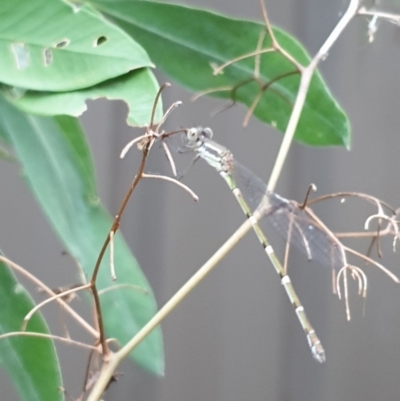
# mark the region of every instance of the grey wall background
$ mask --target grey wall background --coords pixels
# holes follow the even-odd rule
[[[184,401],[295,400],[335,401],[339,400],[392,401],[400,398],[400,311],[400,288],[377,270],[366,265],[369,281],[369,292],[363,317],[363,303],[355,296],[351,297],[353,319],[349,324],[345,319],[344,305],[331,294],[330,272],[305,261],[301,255],[292,254],[290,273],[312,323],[326,348],[328,362],[321,366],[312,359],[302,331],[272,267],[268,263],[254,235],[250,233],[163,324],[166,358],[165,378],[155,378],[126,363],[120,369],[125,375],[107,393],[106,400]],[[301,200],[309,183],[316,182],[320,194],[342,190],[357,190],[375,195],[396,206],[400,206],[399,165],[400,137],[399,133],[400,61],[400,31],[398,27],[382,23],[373,44],[368,44],[365,21],[359,18],[350,25],[320,67],[331,89],[350,117],[352,126],[352,150],[336,149],[314,149],[294,144],[277,189],[285,197]],[[200,202],[195,203],[183,192],[167,183],[150,180],[141,183],[127,211],[122,230],[151,284],[160,306],[184,283],[233,232],[244,219],[239,208],[218,175],[203,163],[198,163],[184,179],[200,196]],[[2,162],[0,172],[1,193],[0,212],[1,219],[0,244],[8,256],[34,272],[52,287],[74,282],[76,272],[70,259],[60,256],[61,247],[28,190],[24,185],[15,166]],[[211,119],[210,113],[222,103],[205,98],[191,104],[189,94],[175,86],[164,93],[164,105],[180,99],[185,103],[169,120],[169,127],[199,125],[212,126],[216,140],[232,150],[236,158],[266,180],[271,169],[281,138],[280,134],[253,119],[246,130],[240,126],[246,110],[240,105]],[[140,155],[132,152],[126,160],[120,162],[118,155],[125,143],[140,131],[125,127],[125,105],[115,102],[93,101],[82,120],[88,133],[96,164],[99,188],[103,200],[111,213],[115,213],[119,203],[136,170]],[[271,21],[299,38],[313,55],[347,6],[346,1],[296,0],[287,1],[267,0]],[[322,208],[319,214],[328,225],[339,228],[360,227],[367,211],[361,207],[346,209],[334,204]],[[60,346],[66,388],[74,395],[78,394],[84,367],[84,359],[80,351]],[[261,18],[258,1],[192,0],[192,4],[242,17]],[[161,152],[153,152],[147,170],[153,172],[167,172],[167,165]],[[15,400],[13,390],[1,373],[0,400]],[[396,273],[400,275],[400,257],[386,250],[384,262]],[[78,300],[77,307],[88,315],[84,303]],[[281,241],[273,236],[277,249],[282,249]],[[48,315],[55,315],[58,311],[49,309]],[[168,79],[159,74],[160,83]]]

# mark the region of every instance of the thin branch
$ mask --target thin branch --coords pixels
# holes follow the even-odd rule
[[[83,396],[87,390],[87,384],[89,379],[91,362],[93,357],[93,352],[90,352],[87,362],[85,371],[85,375],[83,383],[83,387],[81,392],[81,396],[78,398],[83,398]]]
[[[348,283],[347,272],[348,266],[344,266],[339,272],[337,277],[338,283],[342,274],[343,276],[344,295],[345,301],[346,315],[348,322],[351,319],[349,303],[348,292]],[[338,284],[337,288],[338,290],[338,296],[340,300],[341,298],[340,285]]]
[[[365,231],[355,232],[343,232],[335,233],[336,238],[367,238],[382,237],[388,235],[395,235],[395,232],[391,231],[390,229],[391,225],[389,223],[386,228],[378,231],[370,232]]]
[[[278,51],[298,69],[298,71],[302,72],[304,68],[294,57],[283,48],[282,48],[277,40],[273,31],[272,26],[269,20],[268,14],[263,0],[260,0],[260,3],[262,11],[264,22],[267,30],[271,38],[272,44],[273,47]]]
[[[78,292],[78,291],[90,288],[90,284],[84,284],[84,285],[72,288],[73,289],[66,290],[57,294],[54,295],[38,304],[33,308],[32,308],[28,314],[24,317],[21,329],[21,331],[25,331],[27,325],[29,321],[36,312],[41,308],[47,304],[53,301],[63,297],[69,294]]]
[[[303,202],[299,206],[300,209],[304,209],[308,204],[308,201],[310,193],[312,190],[313,192],[317,191],[317,189],[316,185],[312,183],[313,184],[310,184],[306,193],[306,195]]]
[[[300,84],[297,95],[289,121],[270,177],[267,188],[271,193],[275,188],[284,164],[292,142],[305,101],[311,81],[314,72],[322,58],[326,57],[331,47],[351,20],[355,15],[359,6],[360,0],[351,0],[348,8],[325,42],[307,67],[301,70],[301,77]]]
[[[393,228],[394,235],[397,235],[399,231],[398,227],[397,222],[393,220],[393,218],[384,214],[377,213],[379,214],[370,215],[367,219],[364,226],[365,230],[369,230],[369,225],[372,220],[377,220],[375,219],[384,220],[388,223],[388,226]]]
[[[133,180],[121,204],[117,214],[104,242],[94,267],[92,276],[90,282],[94,301],[98,327],[100,336],[99,340],[102,348],[105,361],[110,355],[110,351],[107,345],[104,329],[103,318],[101,309],[100,300],[96,284],[96,281],[100,266],[107,248],[115,233],[118,231],[123,213],[132,194],[137,185],[142,178],[147,158],[150,150],[155,141],[163,137],[163,133],[159,133],[162,124],[173,109],[181,104],[181,102],[175,102],[167,111],[164,115],[161,121],[157,126],[155,130],[153,130],[154,121],[157,105],[163,90],[171,84],[165,83],[160,88],[157,93],[152,110],[150,124],[147,130],[147,135],[145,135],[141,144],[140,149],[142,152],[142,157],[137,174]]]
[[[340,280],[343,275],[344,298],[345,296],[346,314],[347,320],[350,322],[351,318],[349,302],[348,286],[347,271],[350,270],[352,275],[353,279],[358,281],[358,295],[362,296],[365,300],[367,293],[367,277],[363,271],[359,268],[355,266],[351,265],[346,265],[338,272],[336,284],[336,288],[337,294],[339,299],[343,299],[342,298],[340,287]]]
[[[142,177],[145,178],[152,178],[159,179],[174,183],[175,184],[182,188],[191,195],[191,197],[196,201],[200,200],[199,199],[199,198],[194,191],[189,188],[189,187],[178,180],[168,176],[151,174],[144,174],[143,172]]]
[[[255,55],[254,77],[259,78],[260,72],[260,68],[261,54],[259,53]],[[261,31],[259,37],[259,38],[256,49],[259,52],[263,50],[262,48],[263,42],[265,38],[267,32],[263,31]],[[269,49],[264,49],[267,50]]]
[[[115,353],[110,355],[109,359],[104,364],[99,378],[86,401],[99,401],[108,383],[118,366],[125,357],[144,340],[148,334],[164,320],[186,297],[207,275],[226,255],[252,228],[252,223],[248,218],[236,231],[196,273],[184,284],[158,312],[128,343]]]
[[[148,136],[147,132],[146,134],[140,136],[136,138],[135,138],[126,145],[125,146],[122,150],[120,154],[120,158],[123,159],[126,155],[132,146],[142,140],[146,139]]]
[[[371,203],[376,206],[381,205],[388,209],[393,215],[396,215],[396,210],[392,206],[376,197],[370,195],[365,193],[359,192],[353,192],[340,192],[328,194],[315,198],[308,200],[308,205],[310,205],[329,199],[335,198],[358,197]]]
[[[27,278],[40,288],[46,293],[51,296],[55,296],[57,294],[48,287],[41,281],[22,267],[4,256],[0,255],[0,260],[12,268],[17,271],[22,275]],[[99,338],[99,333],[76,312],[61,298],[57,298],[57,302],[66,310],[69,315],[73,318],[87,331],[96,338]]]
[[[156,133],[158,133],[161,127],[165,122],[174,109],[182,105],[182,102],[180,101],[176,101],[170,106],[164,114],[162,118],[158,124],[155,130]],[[160,135],[162,135],[161,133]]]
[[[243,55],[242,55],[230,60],[219,66],[214,68],[213,73],[214,76],[219,74],[227,67],[239,61],[252,57],[267,53],[276,51],[272,46],[271,48],[263,49],[256,49],[256,50]]]
[[[170,151],[168,145],[162,140],[161,142],[165,153],[168,161],[170,164],[172,172],[175,177],[177,176],[177,171],[176,166]]]
[[[365,261],[374,265],[380,269],[391,278],[394,282],[399,283],[400,283],[400,279],[383,265],[377,262],[373,259],[353,249],[343,245],[343,247],[345,251],[355,255],[356,256]]]
[[[250,118],[257,106],[263,95],[267,90],[271,89],[271,91],[273,90],[272,85],[276,82],[282,79],[287,77],[298,73],[298,71],[290,71],[288,72],[280,75],[272,79],[268,82],[264,84],[262,84],[256,79],[255,79],[258,84],[259,82],[260,87],[260,91],[259,92],[253,101],[253,102],[249,108],[248,112],[247,112],[243,122],[243,126],[246,127],[248,123]],[[280,97],[281,95],[280,93],[276,91],[275,93],[277,93]]]
[[[110,240],[110,236],[108,233],[106,239],[98,256],[90,282],[95,303],[96,311],[98,322],[100,337],[100,343],[101,343],[104,355],[108,355],[109,351],[106,341],[102,316],[101,311],[100,301],[96,286],[95,284],[101,263]],[[149,149],[151,145],[151,140],[144,149],[138,173],[135,177],[123,200],[119,210],[116,216],[110,231],[116,232],[118,229],[120,224],[120,220],[130,197],[142,177],[143,172]]]
[[[261,99],[264,94],[265,91],[262,89],[260,89],[258,94],[257,95],[254,99],[246,114],[242,124],[243,127],[247,127],[249,121]]]
[[[142,293],[146,295],[149,295],[149,292],[143,288],[135,285],[129,284],[118,284],[111,286],[98,291],[99,296],[101,296],[106,293],[112,291],[117,290],[121,288],[133,289],[134,290]]]
[[[152,130],[153,130],[154,121],[156,110],[157,105],[161,96],[161,94],[164,90],[166,88],[171,86],[172,85],[168,82],[165,82],[159,89],[156,95],[153,106],[150,122],[149,128]]]
[[[115,281],[117,278],[115,271],[114,260],[114,232],[112,229],[109,234],[110,238],[110,274],[113,281]]]
[[[191,101],[194,101],[206,95],[218,92],[232,91],[232,86],[220,86],[222,87],[213,88],[205,90],[196,94],[191,97]]]
[[[378,10],[369,10],[365,8],[367,7],[362,7],[358,10],[357,15],[364,16],[370,16],[383,19],[388,21],[397,25],[400,25],[400,15],[398,14],[390,13]]]
[[[7,338],[12,337],[32,337],[55,340],[80,347],[97,351],[98,349],[97,347],[67,338],[61,337],[56,335],[34,332],[19,331],[17,332],[10,332],[0,335],[0,341]]]

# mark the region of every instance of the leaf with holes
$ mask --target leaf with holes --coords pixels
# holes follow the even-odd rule
[[[27,112],[51,116],[54,115],[64,115],[79,116],[87,109],[86,102],[87,99],[95,99],[103,97],[114,100],[120,99],[125,101],[129,107],[129,112],[127,121],[129,125],[136,126],[143,126],[149,122],[154,102],[158,89],[158,84],[152,72],[148,69],[140,69],[112,79],[91,87],[75,91],[63,92],[17,91],[15,88],[3,85],[3,92],[12,103],[21,109]],[[162,110],[161,102],[159,102],[155,119],[157,121],[161,118]]]
[[[112,224],[112,220],[101,204],[97,194],[92,163],[87,143],[76,119],[67,116],[52,118],[38,117],[24,114],[10,104],[0,95],[0,136],[6,136],[23,169],[25,177],[34,194],[68,252],[77,259],[88,277],[92,276],[93,269],[103,243]],[[149,321],[156,311],[156,305],[153,293],[137,262],[131,253],[121,234],[115,235],[115,263],[118,279],[117,288],[110,276],[108,251],[104,257],[97,280],[99,289],[110,288],[101,297],[101,302],[106,330],[109,336],[116,338],[120,344],[124,344],[136,334],[140,328]],[[133,358],[139,365],[156,374],[162,374],[164,367],[162,336],[160,328],[156,328],[132,353]]]
[[[250,108],[256,104],[253,114],[260,120],[272,125],[281,131],[285,131],[297,93],[299,78],[293,65],[279,53],[275,52],[266,53],[261,56],[259,76],[262,85],[272,84],[267,91],[260,92],[260,87],[254,79],[255,58],[251,57],[237,62],[226,68],[222,74],[213,77],[212,65],[220,65],[230,60],[255,51],[261,34],[265,29],[264,25],[259,23],[229,18],[210,12],[176,5],[149,1],[109,1],[95,0],[90,2],[103,12],[144,47],[157,65],[182,85],[195,92],[212,91],[214,96],[237,101],[243,103]],[[295,139],[306,144],[316,146],[339,145],[349,146],[350,130],[346,115],[331,94],[320,74],[316,73],[313,78],[296,132]],[[301,63],[306,64],[310,59],[304,47],[294,38],[278,28],[274,28],[275,35],[282,47]],[[263,43],[263,48],[268,48],[270,40],[267,36]]]
[[[78,5],[73,2],[38,0],[1,0],[0,5],[0,81],[8,85],[28,89],[46,91],[65,91],[85,88],[126,73],[137,68],[148,67],[152,65],[146,53],[142,47],[120,29],[105,19],[88,5]]]
[[[24,401],[62,401],[64,398],[60,390],[62,383],[60,368],[53,340],[36,337],[22,336],[13,336],[0,339],[0,364],[7,372],[13,384]],[[19,331],[25,316],[35,305],[30,296],[25,289],[17,280],[13,273],[4,263],[0,261],[0,335]],[[41,314],[37,312],[28,323],[27,331],[49,335],[49,330]]]

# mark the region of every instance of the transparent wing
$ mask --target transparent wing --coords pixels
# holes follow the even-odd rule
[[[259,223],[261,227],[265,224],[270,224],[288,243],[303,252],[309,260],[314,260],[324,266],[330,267],[337,271],[347,264],[345,254],[341,244],[337,238],[335,238],[331,232],[321,225],[309,215],[305,209],[300,208],[297,202],[288,200],[274,193],[266,193],[267,188],[264,182],[261,180],[245,167],[235,162],[233,174],[237,185],[246,200],[253,211],[258,209],[264,216]]]

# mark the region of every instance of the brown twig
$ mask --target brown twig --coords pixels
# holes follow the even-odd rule
[[[109,353],[105,335],[103,319],[98,291],[96,285],[96,281],[100,266],[107,248],[113,235],[118,231],[120,224],[121,218],[128,202],[134,190],[142,177],[149,150],[154,142],[154,138],[150,137],[149,140],[145,141],[142,151],[142,158],[139,166],[138,171],[131,184],[122,202],[111,227],[108,233],[101,249],[94,268],[92,276],[90,280],[90,288],[91,288],[94,300],[100,338],[99,339],[102,349],[103,355],[106,359]],[[152,111],[149,127],[147,131],[152,131],[156,109],[161,93],[170,84],[163,84],[160,88],[156,96]]]
[[[20,331],[16,332],[10,332],[0,335],[0,340],[11,337],[24,337],[22,336],[29,337],[33,337],[54,340],[67,343],[73,345],[74,345],[88,349],[95,350],[96,352],[97,348],[97,347],[74,340],[70,338],[61,337],[56,335],[48,334],[44,333],[32,332],[23,331]]]
[[[134,190],[142,177],[149,149],[151,145],[151,141],[149,141],[143,150],[142,157],[138,172],[133,181],[124,198],[117,214],[110,230],[102,247],[95,265],[93,273],[90,282],[90,287],[91,287],[94,299],[97,317],[100,336],[99,340],[103,351],[104,356],[107,356],[109,351],[106,341],[99,297],[96,285],[96,281],[100,266],[106,250],[110,241],[110,232],[116,233],[119,228],[121,217]]]
[[[199,198],[194,191],[189,188],[189,187],[178,180],[168,176],[152,174],[142,174],[143,179],[144,178],[153,178],[168,181],[173,183],[184,189],[185,191],[189,193],[194,200],[198,202]]]
[[[149,291],[148,291],[141,287],[135,285],[129,284],[118,284],[111,286],[98,291],[99,296],[101,296],[106,293],[112,291],[117,290],[123,288],[131,289],[142,293],[146,295],[149,295]]]
[[[145,134],[140,137],[135,139],[125,146],[120,157],[124,157],[130,148],[136,143],[138,147],[142,152],[142,156],[138,171],[122,201],[113,223],[105,240],[101,249],[90,280],[90,287],[92,291],[94,300],[100,337],[99,339],[105,359],[109,353],[104,331],[104,327],[100,304],[99,293],[96,286],[96,281],[100,266],[107,248],[110,244],[111,250],[110,254],[111,260],[110,265],[112,278],[116,278],[116,274],[114,269],[113,246],[114,237],[119,228],[121,219],[130,198],[133,192],[141,179],[145,176],[144,169],[149,152],[151,148],[156,141],[162,141],[167,137],[177,132],[181,132],[182,130],[165,133],[164,130],[160,132],[162,125],[173,110],[181,104],[180,101],[173,103],[165,113],[154,129],[154,121],[156,108],[163,90],[171,84],[166,83],[160,87],[156,96],[152,110],[150,122]],[[172,159],[168,147],[164,143],[164,149],[166,149],[167,158]],[[189,189],[182,184],[179,186],[183,187],[191,193]],[[172,170],[176,170],[173,163]],[[170,181],[175,182],[171,177]]]
[[[265,26],[271,38],[272,43],[272,47],[278,51],[296,67],[299,72],[302,72],[304,68],[295,58],[282,47],[280,45],[276,38],[272,28],[272,26],[269,20],[268,14],[263,0],[260,0],[260,5],[261,7],[264,20]]]
[[[308,202],[309,196],[312,190],[314,193],[317,189],[316,185],[312,183],[313,184],[310,184],[307,190],[306,195],[303,202],[299,206],[300,209],[304,209],[309,203]]]
[[[82,290],[90,288],[90,284],[85,284],[80,286],[69,289],[54,295],[38,304],[33,308],[32,308],[28,314],[24,317],[21,329],[21,331],[25,331],[27,325],[29,321],[36,312],[45,305],[59,298],[62,298],[67,295],[73,293],[75,293]]]
[[[31,281],[37,286],[41,288],[44,292],[51,296],[58,295],[48,287],[41,281],[21,266],[12,261],[4,256],[0,255],[0,261],[1,261]],[[57,302],[87,331],[94,337],[98,338],[98,332],[68,305],[61,297],[56,299]]]
[[[213,75],[217,75],[221,73],[224,69],[233,64],[237,62],[251,57],[255,57],[265,53],[274,52],[276,48],[270,47],[272,48],[262,49],[258,49],[256,50],[229,60],[223,64],[213,69]]]
[[[329,199],[337,198],[356,197],[366,200],[375,205],[379,204],[383,206],[389,210],[393,215],[396,215],[396,210],[392,206],[385,202],[371,195],[360,192],[345,191],[339,192],[328,194],[315,198],[308,200],[308,205],[310,205]]]

